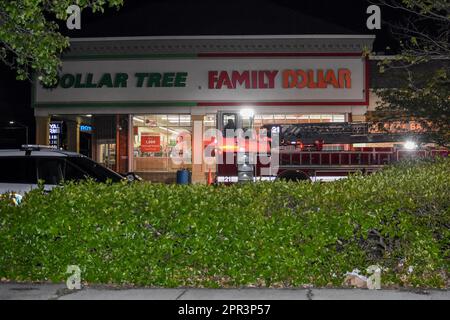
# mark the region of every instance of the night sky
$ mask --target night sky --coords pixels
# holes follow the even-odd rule
[[[269,35],[292,34],[374,34],[378,37],[374,45],[374,51],[391,53],[395,52],[396,43],[390,35],[387,25],[382,25],[382,30],[374,32],[366,29],[366,11],[369,1],[361,0],[299,0],[295,1],[283,0],[238,0],[224,1],[202,0],[124,0],[125,4],[119,11],[115,9],[107,9],[104,14],[93,14],[88,10],[82,12],[82,30],[68,31],[64,22],[60,23],[61,33],[71,37],[157,36],[172,35]],[[9,120],[19,121],[30,126],[30,140],[34,140],[34,117],[31,105],[31,87],[29,81],[16,81],[14,72],[0,64],[0,128],[6,126]],[[382,17],[387,20],[398,19],[399,13],[382,8]],[[12,135],[24,136],[24,130],[0,130],[0,135]]]
[[[371,2],[364,0],[247,0],[212,1],[210,0],[125,0],[124,6],[118,11],[114,9],[109,9],[103,14],[84,13],[82,21],[82,30],[68,31],[63,23],[60,28],[67,35],[73,37],[120,36],[152,36],[175,35],[256,35],[299,34],[374,34],[378,37],[374,47],[375,51],[386,51],[387,46],[395,48],[395,42],[390,35],[387,26],[376,32],[366,29],[367,9]],[[397,19],[400,13],[382,7],[382,16],[388,20]]]

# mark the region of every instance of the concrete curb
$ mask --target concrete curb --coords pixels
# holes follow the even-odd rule
[[[160,288],[113,288],[105,286],[93,286],[85,287],[80,290],[68,290],[64,284],[26,284],[0,283],[0,300],[450,300],[450,290],[385,290],[349,289],[327,289],[323,288],[287,289],[255,288],[233,289],[214,289],[176,288],[172,289]]]

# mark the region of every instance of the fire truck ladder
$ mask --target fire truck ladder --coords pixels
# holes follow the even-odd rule
[[[329,150],[325,151],[303,150],[297,148],[299,140],[302,144],[313,146],[316,141],[322,140],[324,144],[344,144],[365,143],[398,142],[411,139],[411,135],[397,134],[370,133],[370,123],[356,123],[344,122],[342,123],[315,123],[293,124],[270,124],[263,126],[274,139],[275,133],[279,135],[280,146],[279,155],[279,168],[284,170],[295,171],[301,170],[311,176],[315,176],[319,173],[346,173],[358,171],[371,172],[378,170],[384,166],[393,162],[397,157],[393,150],[382,151],[374,149],[371,151],[357,151]]]

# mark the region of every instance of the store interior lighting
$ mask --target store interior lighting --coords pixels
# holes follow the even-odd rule
[[[249,108],[243,108],[245,109],[241,109],[240,114],[243,117],[250,118],[254,117],[254,110]]]

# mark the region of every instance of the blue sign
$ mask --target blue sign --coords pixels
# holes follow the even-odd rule
[[[91,132],[92,130],[92,126],[90,125],[80,125],[80,132]]]

